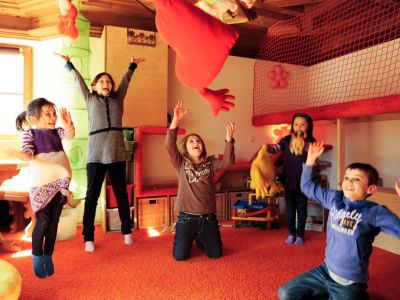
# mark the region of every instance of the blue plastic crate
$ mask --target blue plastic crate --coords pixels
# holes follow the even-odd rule
[[[253,200],[251,205],[250,205],[248,200],[238,200],[237,202],[233,204],[233,208],[238,209],[247,209],[245,208],[254,209],[262,209],[267,207],[267,202],[257,201],[258,200]]]

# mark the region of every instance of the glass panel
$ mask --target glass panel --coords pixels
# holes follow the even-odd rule
[[[0,79],[1,84],[0,87],[0,94],[8,93],[19,94],[23,94],[24,76],[23,78],[24,73],[23,56],[21,55],[14,55],[0,54],[0,66],[1,64]]]
[[[5,114],[1,113],[0,134],[13,134],[17,133],[16,128],[15,121],[18,115],[25,109],[23,106],[23,95],[4,95],[0,94],[1,109],[3,113],[5,110]]]
[[[2,113],[2,121],[0,124],[0,134],[16,134],[15,122],[16,116],[24,110],[23,104],[24,80],[24,59],[22,55],[16,54],[17,55],[9,54],[0,54],[0,63],[1,67],[0,72],[0,102]]]

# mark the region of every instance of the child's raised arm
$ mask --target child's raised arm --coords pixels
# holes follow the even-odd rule
[[[318,158],[319,157],[321,156],[324,151],[324,143],[322,142],[316,142],[314,143],[310,143],[309,145],[307,158],[306,165],[311,166],[313,166]]]
[[[236,128],[236,124],[233,122],[231,121],[226,124],[226,140],[227,142],[231,142],[232,141],[234,132]]]
[[[395,185],[395,189],[398,195],[400,196],[400,178],[399,178],[396,183]]]
[[[62,127],[66,130],[66,134],[65,138],[68,139],[73,139],[75,136],[75,130],[70,113],[67,109],[62,107],[62,108],[59,109],[60,117],[62,125]]]
[[[174,129],[178,127],[180,122],[185,114],[189,111],[188,110],[183,108],[183,100],[178,100],[178,101],[174,109],[174,115],[169,128],[172,129]]]
[[[131,63],[135,63],[138,64],[142,62],[147,61],[143,58],[136,58],[133,56],[132,55],[131,62]]]
[[[69,62],[70,61],[70,57],[68,55],[56,52],[54,52],[54,54],[60,57],[66,61],[67,62]]]

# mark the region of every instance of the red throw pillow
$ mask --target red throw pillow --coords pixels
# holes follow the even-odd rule
[[[199,91],[210,103],[212,107],[214,116],[220,110],[227,111],[235,104],[225,101],[235,99],[230,95],[226,95],[227,89],[215,91],[206,88],[215,78],[221,69],[231,49],[234,45],[238,37],[236,30],[206,13],[194,5],[184,0],[154,0],[156,7],[156,24],[159,34],[168,45],[175,51],[177,56],[175,68],[176,75],[180,82],[185,86]]]

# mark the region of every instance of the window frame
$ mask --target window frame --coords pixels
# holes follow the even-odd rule
[[[33,97],[33,52],[32,47],[27,46],[23,45],[9,44],[0,44],[0,48],[18,49],[22,53],[23,57],[24,73],[23,78],[24,76],[23,91],[23,106],[26,107]],[[0,134],[0,140],[18,140],[18,134]]]

